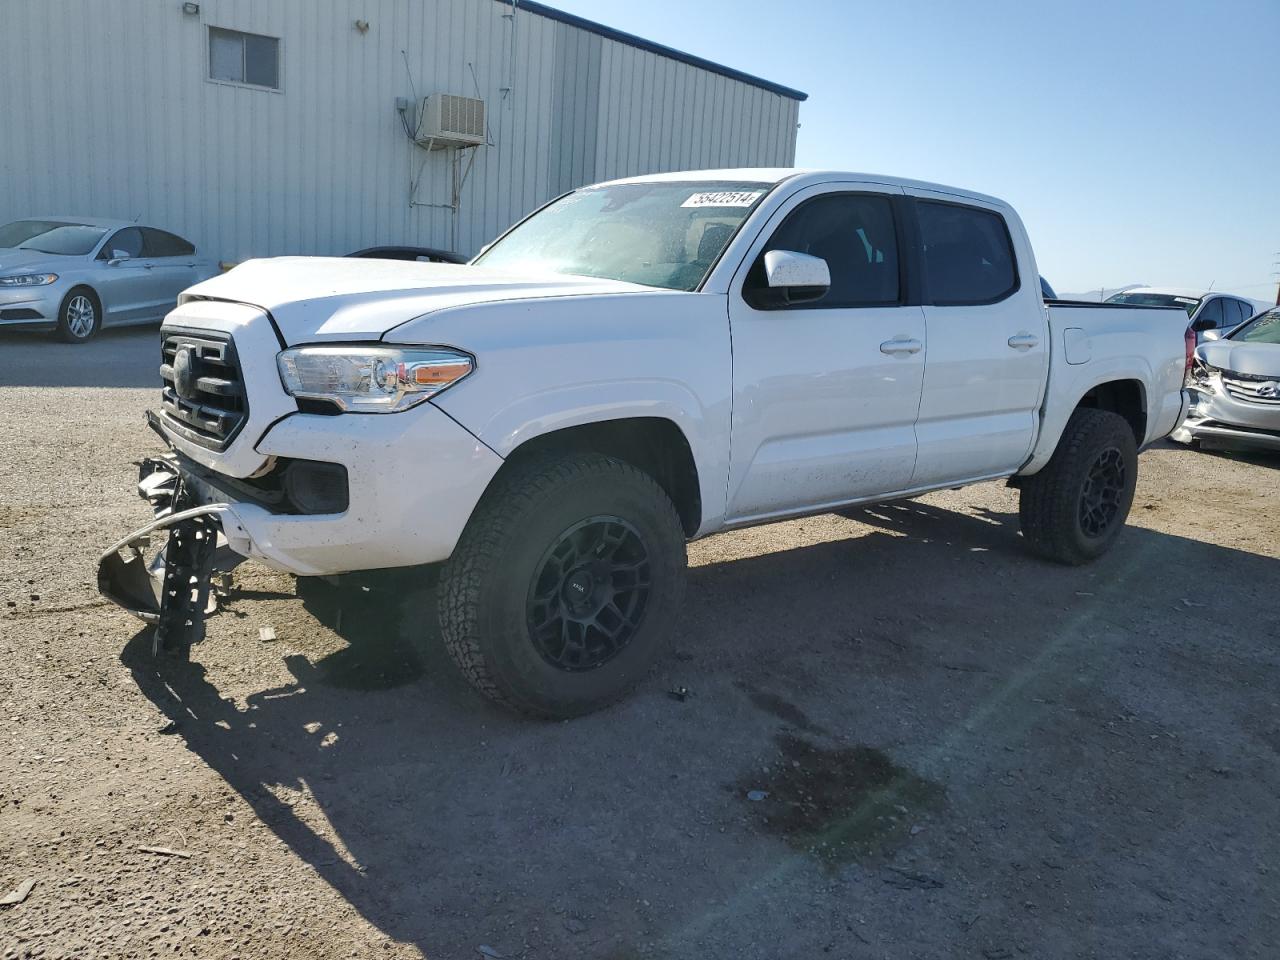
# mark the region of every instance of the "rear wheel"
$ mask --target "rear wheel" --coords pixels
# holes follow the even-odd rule
[[[60,307],[56,335],[65,342],[82,343],[92,338],[100,330],[101,320],[101,309],[99,301],[93,291],[85,287],[79,287],[70,291],[64,299]]]
[[[582,715],[620,698],[646,674],[671,633],[683,594],[687,561],[683,528],[668,495],[649,475],[622,461],[590,452],[538,458],[511,467],[484,496],[440,578],[441,631],[447,648],[473,686],[490,699],[528,715],[558,718]]]
[[[1021,481],[1020,520],[1023,537],[1031,550],[1044,558],[1071,565],[1087,563],[1107,551],[1125,524],[1136,488],[1137,452],[1133,431],[1126,420],[1113,412],[1082,408],[1073,413],[1049,463],[1040,472]]]

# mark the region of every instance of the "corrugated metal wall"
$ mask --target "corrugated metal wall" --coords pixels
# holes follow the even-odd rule
[[[580,183],[655,171],[726,166],[785,166],[793,163],[798,107],[793,99],[491,0],[200,0],[198,16],[185,15],[178,0],[6,0],[0,42],[5,89],[0,101],[0,222],[45,212],[143,219],[187,236],[210,255],[226,260],[293,253],[330,255],[373,244],[402,243],[474,250],[523,213]],[[427,153],[408,142],[393,102],[439,92],[481,97],[487,103],[491,145],[478,149],[459,211],[409,204],[411,179],[423,168],[418,201],[448,204],[451,198],[450,151]],[[280,93],[208,81],[207,32],[209,25],[280,37]],[[368,32],[356,30],[355,19],[368,20]]]

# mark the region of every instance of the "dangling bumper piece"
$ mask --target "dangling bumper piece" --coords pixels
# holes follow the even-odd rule
[[[222,521],[229,505],[224,503],[195,504],[186,489],[175,456],[145,459],[140,465],[138,491],[155,509],[156,519],[116,543],[101,556],[98,569],[98,588],[102,595],[147,623],[157,625],[154,650],[180,651],[204,638],[204,619],[216,609],[216,596],[212,581],[215,574],[227,574],[245,558],[229,549],[222,534]],[[164,548],[149,559],[145,552],[158,533],[168,533]]]

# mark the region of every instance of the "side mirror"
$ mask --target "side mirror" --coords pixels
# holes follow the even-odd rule
[[[114,265],[133,258],[127,251],[116,249],[111,250],[111,259],[108,261],[109,265]]]
[[[1196,320],[1192,325],[1192,330],[1198,333],[1216,329],[1217,325],[1211,318],[1205,317]]]
[[[1203,331],[1203,338],[1206,342],[1211,341],[1217,341],[1223,338],[1220,331],[1216,329],[1207,329]]]
[[[786,304],[793,304],[817,301],[827,294],[831,285],[830,272],[827,262],[821,258],[793,251],[773,250],[764,255],[764,270],[768,287],[779,293]]]

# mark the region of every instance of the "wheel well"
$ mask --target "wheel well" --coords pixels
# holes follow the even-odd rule
[[[1078,404],[1076,408],[1091,408],[1105,410],[1119,414],[1128,422],[1134,434],[1136,444],[1141,447],[1146,434],[1147,413],[1145,391],[1140,381],[1131,379],[1112,381],[1097,385],[1087,392]]]
[[[523,443],[508,456],[501,470],[506,470],[530,456],[549,452],[597,452],[627,462],[651,475],[671,498],[687,535],[692,536],[701,524],[702,507],[697,470],[687,438],[675,423],[665,418],[627,418],[574,426],[540,435]]]
[[[100,324],[102,321],[102,301],[96,290],[87,284],[79,284],[69,289],[59,306],[59,310],[74,295],[82,291],[88,294],[93,300],[99,315],[98,319]]]

